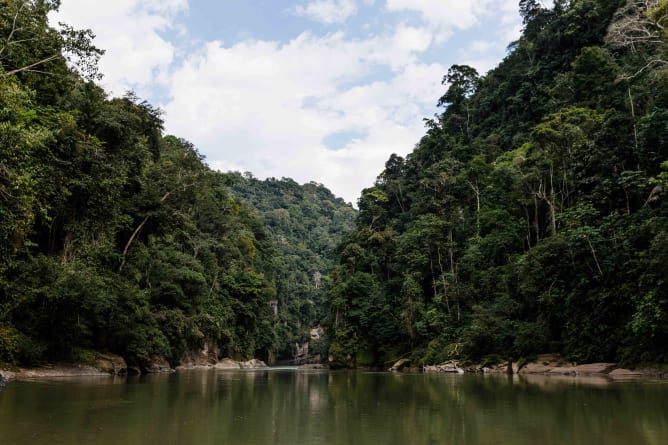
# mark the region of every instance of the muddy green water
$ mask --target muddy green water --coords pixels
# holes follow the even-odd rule
[[[668,444],[668,382],[611,382],[605,379],[489,377],[466,375],[435,375],[281,370],[235,372],[206,370],[126,379],[94,378],[40,382],[15,382],[0,391],[0,445],[70,444],[74,445],[173,444],[183,445],[330,444],[354,445],[409,444],[474,445],[478,444],[543,445],[560,444],[615,445]]]

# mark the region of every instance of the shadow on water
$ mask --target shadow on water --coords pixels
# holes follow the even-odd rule
[[[468,444],[532,444],[539,440],[542,445],[559,444],[663,444],[668,436],[668,385],[662,382],[612,382],[608,380],[542,377],[400,374],[309,370],[291,368],[229,371],[204,370],[122,379],[87,379],[13,383],[0,392],[0,444],[196,444]]]

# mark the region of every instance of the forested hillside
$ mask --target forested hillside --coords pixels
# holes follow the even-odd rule
[[[32,365],[61,360],[84,362],[94,360],[96,351],[117,353],[136,366],[146,366],[154,356],[167,357],[173,366],[187,353],[204,347],[235,358],[267,357],[285,351],[294,339],[304,337],[301,329],[318,321],[312,278],[324,273],[332,252],[354,211],[323,187],[310,184],[302,187],[289,180],[265,183],[251,180],[210,170],[194,146],[183,139],[164,135],[160,111],[129,93],[125,98],[109,98],[93,81],[98,78],[96,63],[102,51],[93,46],[91,31],[49,28],[46,16],[59,2],[5,0],[0,5],[0,363]],[[278,298],[286,309],[275,315],[270,302]],[[283,232],[287,243],[284,249],[278,241]],[[243,199],[252,199],[258,210]]]
[[[443,79],[442,113],[425,122],[428,130],[408,157],[391,156],[374,186],[362,191],[356,231],[340,246],[341,259],[328,292],[331,352],[338,365],[380,364],[410,354],[415,363],[434,363],[450,358],[478,359],[491,354],[517,359],[543,352],[558,352],[575,361],[668,361],[668,201],[668,2],[661,0],[555,0],[551,10],[535,0],[521,0],[519,6],[525,24],[521,38],[509,46],[507,56],[499,66],[482,77],[469,66],[453,65]]]
[[[301,185],[288,178],[259,180],[248,174],[243,175],[236,173],[232,175],[232,195],[250,203],[257,209],[259,218],[273,241],[274,255],[272,261],[279,323],[277,327],[284,349],[279,352],[279,359],[289,359],[293,357],[296,343],[302,344],[310,339],[310,329],[318,326],[326,314],[324,290],[328,283],[328,273],[336,264],[336,248],[346,234],[353,229],[356,213],[352,206],[337,198],[324,186],[313,182]],[[321,349],[314,352],[323,352],[324,344],[319,344]]]

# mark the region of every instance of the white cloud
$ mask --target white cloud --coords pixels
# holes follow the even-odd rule
[[[130,87],[142,97],[150,98],[158,85],[167,96],[160,105],[165,111],[166,127],[169,132],[192,141],[214,169],[250,171],[259,178],[289,176],[301,182],[314,180],[324,184],[348,201],[355,202],[362,188],[371,186],[390,154],[407,155],[424,133],[422,119],[436,112],[435,103],[445,87],[439,84],[448,65],[424,62],[424,56],[438,50],[449,63],[466,63],[475,66],[482,73],[496,64],[509,39],[518,28],[517,0],[385,0],[304,0],[290,11],[325,24],[338,25],[358,13],[375,11],[364,30],[335,31],[322,36],[305,30],[291,40],[282,42],[249,38],[231,43],[212,41],[191,44],[188,39],[198,37],[195,30],[184,30],[178,18],[188,11],[188,0],[116,0],[112,2],[93,2],[89,0],[66,0],[57,19],[79,27],[92,28],[98,36],[96,43],[107,50],[101,64],[105,87],[120,95]],[[455,32],[460,36],[472,30],[481,34],[475,41],[456,50],[444,45]],[[339,134],[351,135],[351,140],[338,139],[339,150],[329,150],[324,141]]]
[[[301,16],[305,16],[313,20],[330,25],[344,22],[350,17],[356,14],[357,10],[356,0],[316,0],[309,3],[305,6],[299,4],[294,10],[295,14]]]
[[[191,56],[174,72],[170,85],[172,98],[165,106],[167,127],[173,132],[194,142],[206,156],[212,167],[251,170],[257,177],[288,176],[302,182],[313,180],[323,183],[348,201],[355,202],[361,189],[371,185],[392,152],[407,154],[424,131],[422,117],[438,96],[444,67],[437,64],[426,65],[416,62],[416,56],[429,47],[430,37],[418,29],[400,26],[391,34],[364,40],[348,39],[342,32],[319,37],[305,32],[288,43],[248,40],[227,47],[220,42],[211,42],[198,53]],[[358,131],[362,134],[337,151],[328,150],[322,140],[338,131]],[[384,81],[365,81],[370,72],[381,67],[390,77]]]
[[[414,12],[419,14],[423,23],[429,27],[435,34],[436,42],[444,43],[454,30],[467,30],[480,25],[487,19],[492,19],[496,28],[496,33],[502,41],[499,43],[506,44],[519,37],[519,28],[518,0],[386,0],[386,9],[391,12]]]
[[[469,28],[479,22],[474,5],[478,2],[458,0],[387,0],[386,5],[387,9],[392,12],[411,11],[417,12],[421,14],[423,21],[437,27],[441,27],[465,29]]]
[[[165,79],[165,73],[174,59],[175,47],[160,34],[174,28],[173,20],[177,14],[188,11],[188,0],[116,0],[102,4],[88,0],[68,0],[63,3],[59,12],[50,18],[55,22],[61,21],[79,28],[91,28],[96,35],[95,44],[107,51],[100,63],[100,70],[106,76],[101,83],[109,91],[116,95],[122,95],[127,89],[135,89],[140,93],[149,94],[149,85],[161,78]]]

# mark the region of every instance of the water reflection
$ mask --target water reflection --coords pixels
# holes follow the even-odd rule
[[[619,383],[606,380],[523,376],[511,378],[504,376],[436,375],[286,370],[265,371],[190,371],[173,374],[119,380],[103,379],[11,384],[0,393],[0,444],[198,444],[468,444],[532,444],[539,440],[542,444],[663,444],[668,436],[668,385],[664,383],[632,382]]]

